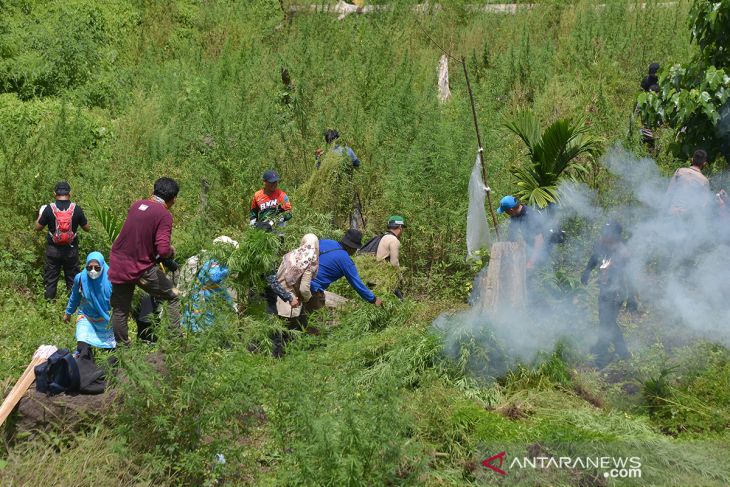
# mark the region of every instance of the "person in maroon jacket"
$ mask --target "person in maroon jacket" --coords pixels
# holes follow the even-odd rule
[[[180,319],[179,304],[179,292],[160,266],[160,260],[173,257],[176,249],[170,244],[173,220],[169,210],[175,202],[179,189],[178,183],[170,178],[165,177],[155,180],[153,194],[150,198],[137,201],[131,205],[125,222],[111,249],[109,268],[109,278],[112,284],[112,292],[110,303],[113,309],[112,322],[115,338],[118,344],[129,344],[128,322],[135,286],[139,286],[153,297],[169,302],[169,314],[171,322],[174,326],[179,326]]]

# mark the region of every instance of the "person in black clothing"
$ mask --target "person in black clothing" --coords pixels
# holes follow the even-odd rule
[[[66,283],[67,291],[71,291],[75,275],[80,272],[79,261],[77,232],[79,227],[88,232],[90,228],[82,208],[70,200],[70,186],[68,182],[62,181],[56,184],[54,190],[55,202],[41,207],[34,228],[39,231],[46,227],[48,228],[47,243],[45,254],[44,285],[45,290],[44,295],[46,299],[55,299],[57,291],[57,284],[62,270],[63,270]]]
[[[641,83],[641,87],[644,92],[655,91],[653,92],[658,92],[659,90],[657,73],[661,66],[657,63],[650,63],[648,70],[648,75],[642,79]]]
[[[153,332],[155,324],[159,323],[159,317],[161,309],[161,301],[147,293],[143,293],[140,298],[139,303],[132,308],[132,315],[137,325],[137,336],[138,340],[148,343],[155,343],[157,339]]]
[[[592,351],[596,356],[596,364],[600,369],[609,363],[612,357],[608,347],[613,344],[615,353],[622,359],[629,357],[623,334],[617,322],[619,311],[623,303],[627,300],[628,288],[626,281],[626,270],[628,263],[628,251],[622,240],[622,226],[616,222],[610,222],[604,226],[599,242],[595,245],[590,258],[581,277],[582,284],[588,284],[592,270],[598,267],[599,296],[598,300],[599,322],[599,338]]]
[[[658,93],[660,90],[658,83],[658,78],[657,73],[660,68],[659,63],[650,63],[648,71],[648,75],[641,80],[641,87],[644,92],[649,92]],[[642,119],[642,126],[640,131],[642,142],[647,145],[649,149],[653,151],[655,147],[655,139],[652,125],[647,119]]]

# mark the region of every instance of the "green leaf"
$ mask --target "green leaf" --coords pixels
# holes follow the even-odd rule
[[[583,154],[595,159],[602,151],[602,141],[588,133],[589,128],[583,119],[561,119],[554,122],[540,135],[536,116],[528,112],[520,112],[513,120],[505,123],[506,127],[521,138],[526,144],[530,144],[528,150],[531,160],[524,166],[510,168],[518,190],[516,196],[529,204],[542,208],[559,199],[557,187],[561,178],[575,179],[579,175],[586,175],[589,170],[586,166],[576,163],[576,159]]]
[[[702,105],[702,109],[703,113],[710,119],[713,125],[717,124],[720,119],[720,115],[712,104],[707,103]]]
[[[530,153],[532,154],[534,147],[540,142],[539,122],[534,114],[529,111],[521,111],[511,120],[506,121],[504,126],[521,138],[526,145]]]
[[[111,210],[102,206],[97,202],[92,202],[90,206],[93,213],[100,222],[106,233],[109,240],[110,245],[114,243],[121,230],[122,225],[122,221],[117,215],[113,214]]]
[[[717,70],[714,66],[710,66],[705,74],[705,82],[709,90],[713,91],[717,89],[723,81],[723,76],[724,74],[722,70]]]

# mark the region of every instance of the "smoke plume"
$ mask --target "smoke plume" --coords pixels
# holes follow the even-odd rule
[[[461,313],[441,315],[433,325],[445,338],[445,352],[456,358],[468,357],[471,367],[491,376],[499,376],[516,363],[532,363],[542,353],[551,353],[559,341],[568,342],[585,353],[598,337],[596,285],[581,286],[578,279],[602,226],[609,221],[618,221],[624,228],[623,234],[630,256],[626,283],[638,293],[642,309],[649,312],[648,320],[654,320],[662,340],[681,331],[684,339],[697,338],[730,345],[730,211],[726,211],[716,196],[704,188],[689,188],[682,196],[691,206],[683,215],[670,212],[667,190],[671,178],[663,176],[654,161],[648,158],[639,158],[620,148],[614,148],[600,162],[612,175],[613,185],[599,197],[608,205],[598,205],[599,194],[582,184],[564,183],[560,189],[561,199],[556,211],[543,213],[544,228],[563,228],[568,234],[567,242],[553,247],[549,264],[528,277],[529,301],[525,311],[486,312],[480,305],[478,284],[475,286],[470,309]],[[644,345],[631,333],[625,333],[629,350],[635,353]]]

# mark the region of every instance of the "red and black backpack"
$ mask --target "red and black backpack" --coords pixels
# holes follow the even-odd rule
[[[67,210],[59,210],[54,202],[50,206],[56,221],[55,230],[53,233],[49,232],[52,240],[55,245],[71,245],[76,237],[76,233],[73,232],[72,221],[75,208],[75,203],[72,202]]]

